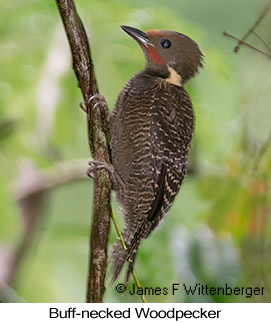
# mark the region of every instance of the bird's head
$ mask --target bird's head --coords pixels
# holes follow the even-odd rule
[[[191,78],[198,72],[199,67],[202,67],[203,55],[198,46],[197,43],[187,36],[178,32],[162,30],[153,30],[146,32],[144,32],[135,28],[126,26],[121,26],[123,30],[136,40],[142,48],[146,58],[146,69],[152,73],[159,75],[167,79],[171,83],[178,85],[182,85]]]

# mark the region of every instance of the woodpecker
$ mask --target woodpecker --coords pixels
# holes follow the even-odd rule
[[[178,32],[162,30],[153,30],[146,32],[127,26],[121,26],[124,31],[137,41],[144,53],[146,60],[145,69],[134,76],[123,89],[119,96],[110,120],[110,126],[112,163],[114,171],[116,197],[123,209],[125,221],[125,227],[123,231],[123,236],[127,249],[123,248],[120,239],[116,243],[112,252],[113,264],[113,279],[117,278],[126,261],[129,261],[126,276],[126,283],[133,268],[135,259],[140,244],[159,224],[170,208],[187,172],[188,156],[194,130],[194,114],[191,100],[184,87],[187,81],[196,75],[202,65],[203,55],[196,42],[187,36]]]

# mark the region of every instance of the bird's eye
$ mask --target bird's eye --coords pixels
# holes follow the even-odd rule
[[[160,45],[165,49],[167,49],[171,47],[171,45],[172,45],[170,40],[166,39],[161,39],[160,41]]]

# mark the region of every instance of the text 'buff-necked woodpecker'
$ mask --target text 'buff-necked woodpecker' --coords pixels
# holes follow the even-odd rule
[[[191,100],[184,87],[185,83],[190,79],[195,76],[202,65],[203,56],[196,42],[187,36],[177,32],[162,30],[153,30],[146,32],[127,26],[122,26],[123,30],[138,42],[144,53],[146,60],[145,69],[137,74],[129,81],[120,94],[110,120],[110,126],[112,161],[114,172],[116,197],[123,210],[125,221],[123,236],[127,249],[123,248],[120,240],[115,244],[112,255],[113,261],[113,278],[117,278],[126,261],[129,260],[126,278],[127,282],[132,269],[140,243],[154,230],[165,216],[171,206],[187,172],[188,156],[194,130],[194,114]]]

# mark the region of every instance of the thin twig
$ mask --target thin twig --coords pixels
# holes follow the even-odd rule
[[[116,220],[115,216],[112,213],[112,219],[117,233],[122,245],[125,251],[126,249],[127,251],[127,247],[123,238],[122,233]],[[141,289],[142,287],[139,280],[136,272],[134,268],[132,272],[132,273],[135,283],[136,284],[138,289]],[[147,301],[144,295],[140,295],[143,303],[147,303]],[[132,261],[130,260],[132,259],[128,259],[128,262]]]
[[[223,35],[232,39],[233,39],[246,46],[263,55],[269,58],[271,58],[271,54],[265,52],[245,42],[226,32],[223,32]]]
[[[245,42],[248,37],[257,27],[262,21],[268,12],[271,8],[271,1],[270,1],[267,6],[263,11],[262,13],[251,28],[248,31],[240,41],[239,39],[239,42],[235,48],[234,51],[237,53],[239,51],[240,47],[242,44],[246,44]]]
[[[270,53],[271,53],[271,49],[261,36],[259,35],[254,31],[252,33],[259,39]]]

